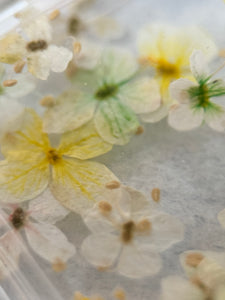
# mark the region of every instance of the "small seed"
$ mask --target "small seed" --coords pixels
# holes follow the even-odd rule
[[[109,268],[109,266],[98,266],[97,269],[99,271],[104,272],[108,270]]]
[[[7,80],[3,81],[3,86],[5,87],[9,87],[13,86],[17,84],[17,80],[13,79],[9,80]]]
[[[116,189],[120,187],[120,182],[119,182],[115,180],[110,182],[109,182],[105,185],[107,189]]]
[[[75,55],[80,53],[82,48],[82,46],[80,42],[75,42],[73,45],[73,51]]]
[[[20,60],[22,61],[18,61],[14,66],[14,69],[15,73],[21,73],[26,63],[27,62]]]
[[[160,201],[160,189],[158,188],[153,188],[151,194],[153,201],[158,202]]]
[[[40,100],[40,105],[46,107],[51,107],[55,105],[56,101],[54,97],[50,95],[48,95],[44,97]]]
[[[98,207],[102,213],[105,213],[103,214],[111,212],[112,208],[111,204],[105,201],[101,201],[98,203]]]
[[[143,134],[144,130],[144,127],[143,126],[139,126],[136,131],[136,135],[140,135]]]
[[[124,290],[122,288],[119,288],[115,289],[114,293],[114,297],[119,300],[125,300],[126,299],[126,295]]]
[[[62,260],[58,258],[52,265],[52,269],[56,272],[60,272],[65,270],[67,266],[66,265]]]
[[[50,13],[49,16],[49,20],[51,21],[55,19],[60,15],[60,11],[57,9],[56,9]]]
[[[185,261],[187,265],[193,267],[197,267],[204,258],[204,256],[200,253],[194,252],[196,253],[191,253],[187,255]]]
[[[152,227],[152,223],[147,219],[144,219],[140,221],[136,224],[136,230],[141,233],[148,233],[150,232]]]

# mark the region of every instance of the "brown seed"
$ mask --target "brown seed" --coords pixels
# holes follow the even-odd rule
[[[147,219],[144,219],[142,220],[137,223],[135,228],[138,232],[143,233],[148,233],[150,232],[152,227],[152,223]]]
[[[80,42],[74,42],[73,47],[73,51],[75,55],[80,53],[82,48],[82,46]]]
[[[126,295],[124,290],[121,288],[116,288],[114,292],[114,297],[119,300],[125,300],[126,299]]]
[[[56,9],[50,13],[49,16],[49,20],[51,21],[55,19],[60,15],[60,11],[57,9]]]
[[[115,180],[110,182],[109,182],[105,185],[107,189],[115,189],[119,188],[121,184],[119,184],[121,183]]]
[[[9,80],[7,80],[3,81],[3,86],[5,87],[9,87],[13,86],[17,84],[17,80],[13,79]]]
[[[27,62],[20,60],[22,61],[18,61],[14,66],[14,69],[15,73],[21,73],[26,63]]]
[[[133,237],[133,235],[135,227],[135,223],[133,221],[129,221],[125,223],[124,222],[122,229],[121,237],[123,242],[127,244],[128,243],[132,241]]]
[[[185,262],[188,266],[193,267],[197,267],[204,258],[204,256],[200,253],[194,252],[196,253],[191,253],[186,256]]]
[[[144,127],[143,126],[139,126],[136,131],[136,135],[140,135],[143,134],[144,130]]]
[[[110,213],[112,209],[112,208],[111,204],[105,201],[100,201],[98,204],[98,208],[100,209],[101,213],[106,214]]]
[[[109,266],[98,266],[97,269],[99,271],[104,272],[108,270],[109,268]]]
[[[153,188],[151,194],[153,201],[158,202],[160,201],[160,189],[158,188]]]
[[[66,266],[65,262],[64,262],[59,258],[58,257],[52,265],[52,269],[56,272],[60,272],[65,270],[67,266]]]
[[[28,51],[36,52],[37,51],[42,51],[48,48],[48,45],[46,41],[44,40],[38,40],[36,41],[32,41],[28,43],[26,48],[27,48]]]
[[[54,106],[56,102],[55,98],[51,95],[48,95],[44,97],[40,100],[40,105],[46,107],[50,107]]]

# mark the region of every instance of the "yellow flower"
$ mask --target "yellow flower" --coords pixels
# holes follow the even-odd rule
[[[139,35],[138,44],[140,56],[140,62],[152,66],[155,70],[155,76],[160,85],[162,99],[162,103],[164,106],[159,108],[158,112],[150,115],[143,116],[143,120],[149,122],[157,121],[166,115],[167,113],[165,106],[171,104],[172,100],[169,96],[168,88],[171,81],[175,80],[181,77],[191,77],[189,65],[189,57],[194,49],[200,49],[205,53],[208,59],[212,58],[217,53],[217,49],[213,41],[208,37],[206,33],[195,27],[185,28],[182,29],[166,25],[159,25],[155,24],[153,25],[149,25],[142,29]]]
[[[1,148],[2,152],[6,159],[0,162],[0,199],[4,202],[20,202],[31,199],[43,192],[48,185],[52,193],[61,204],[73,211],[81,213],[87,208],[91,206],[98,200],[105,199],[106,195],[109,191],[105,186],[106,183],[117,178],[103,165],[99,163],[86,160],[98,156],[111,150],[112,146],[101,139],[93,127],[90,123],[77,130],[63,134],[58,147],[54,149],[51,145],[47,134],[42,131],[42,121],[36,113],[32,109],[27,109],[24,118],[24,122],[20,131],[8,134],[3,138]]]

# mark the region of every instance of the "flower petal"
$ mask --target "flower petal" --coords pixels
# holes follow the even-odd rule
[[[110,267],[115,261],[119,253],[121,245],[118,237],[113,235],[109,233],[110,234],[93,234],[87,237],[82,244],[81,249],[83,255],[87,260],[89,262],[97,267]]]
[[[0,55],[0,61],[4,63],[11,64],[13,64],[22,59],[23,59],[24,56],[26,52],[25,47],[25,41],[19,34],[13,33],[8,33],[4,38],[0,40],[0,50],[1,48]]]
[[[33,200],[29,202],[29,206],[30,216],[34,219],[40,222],[45,222],[49,224],[54,224],[59,221],[63,219],[68,215],[69,211],[60,204],[54,197],[49,189],[46,189],[43,193]]]
[[[181,78],[171,83],[169,88],[170,92],[170,96],[171,96],[173,100],[177,100],[179,103],[183,104],[183,103],[187,104],[190,103],[190,97],[188,91],[191,87],[195,86],[197,85],[193,82],[189,80],[184,78]]]
[[[44,117],[44,131],[51,133],[61,133],[73,130],[81,126],[91,120],[94,114],[95,109],[97,104],[92,97],[85,93],[79,92],[75,92],[71,91],[71,92],[64,93],[56,99],[56,103],[51,107],[46,110]]]
[[[194,76],[198,82],[199,82],[206,79],[209,76],[209,72],[207,62],[206,64],[206,59],[202,51],[198,50],[194,50],[191,56],[190,57],[190,65],[191,71]]]
[[[221,106],[219,111],[214,111],[209,109],[209,111],[206,111],[204,118],[206,123],[207,123],[210,128],[219,132],[224,132],[225,130],[225,111],[223,107],[222,108]]]
[[[51,224],[38,223],[36,224],[32,223],[27,227],[25,229],[26,234],[29,244],[33,250],[35,252],[43,258],[47,260],[52,263],[56,262],[59,259],[65,262],[74,255],[76,251],[74,246],[69,242],[64,234],[55,226]]]
[[[105,187],[105,184],[113,180],[118,180],[112,172],[103,165],[99,163],[90,161],[81,161],[74,159],[65,158],[61,164],[56,164],[53,168],[53,180],[50,186],[51,190],[53,194],[60,203],[70,210],[80,213],[85,213],[88,208],[92,208],[94,204],[98,201],[107,199],[109,194],[110,194],[110,190]]]
[[[176,218],[170,215],[163,213],[159,212],[158,214],[154,214],[150,219],[150,221],[152,225],[152,230],[150,235],[148,239],[151,244],[153,250],[160,251],[160,252],[165,250],[169,248],[174,244],[183,240],[184,236],[184,227],[182,223]]]
[[[154,251],[150,245],[144,244],[138,244],[133,242],[132,244],[129,244],[123,247],[122,252],[119,259],[117,269],[119,273],[128,277],[133,278],[139,278],[151,275],[158,273],[161,267],[161,259],[159,255]]]
[[[89,121],[89,123],[77,129],[63,134],[61,138],[60,144],[58,150],[64,155],[71,157],[77,158],[83,160],[99,156],[111,150],[112,149],[112,145],[106,142],[101,138],[97,132],[93,123]]]
[[[47,50],[47,56],[50,62],[50,67],[53,72],[62,72],[66,70],[68,64],[72,59],[73,55],[71,51],[64,47],[58,47],[54,45],[50,45]]]
[[[96,70],[98,76],[102,81],[102,85],[103,83],[114,84],[118,84],[128,79],[134,75],[138,68],[138,65],[134,56],[128,51],[120,49],[113,49],[109,48],[104,50],[101,59],[100,63]]]
[[[157,122],[161,120],[167,116],[169,111],[169,106],[164,104],[161,104],[161,105],[156,111],[148,113],[144,114],[146,113],[141,114],[141,118],[143,122],[153,123]]]
[[[34,90],[36,86],[34,80],[35,79],[31,76],[26,75],[22,74],[19,74],[13,77],[17,80],[17,84],[15,86],[9,87],[5,87],[4,89],[5,95],[9,96],[13,98],[19,98],[28,94]]]
[[[46,52],[48,50],[45,50],[40,52],[40,51],[36,53],[32,53],[27,56],[27,60],[28,70],[31,74],[38,78],[42,80],[46,80],[48,77],[50,73],[51,63],[50,59]]]
[[[113,144],[123,145],[129,142],[131,135],[135,133],[139,125],[137,118],[132,110],[128,107],[124,105],[116,99],[109,99],[101,103],[100,104],[94,120],[96,128],[101,137],[106,141]]]
[[[205,295],[203,291],[195,285],[193,284],[189,281],[182,278],[178,276],[171,276],[162,280],[162,300],[172,300],[176,299],[183,300],[205,300]]]
[[[170,109],[168,117],[168,121],[169,125],[177,130],[182,131],[190,130],[199,127],[202,123],[204,116],[204,112],[203,108],[199,108],[198,110],[191,109],[189,105],[184,104],[180,104],[175,106]]]
[[[152,112],[158,109],[160,105],[161,98],[158,83],[154,80],[147,78],[142,78],[137,80],[129,82],[129,83],[121,86],[120,89],[118,96],[121,101],[122,102],[129,107],[135,112],[139,114],[140,113],[145,113]]]

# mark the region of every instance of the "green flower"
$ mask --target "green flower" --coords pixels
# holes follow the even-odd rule
[[[132,54],[124,50],[106,49],[102,54],[101,58],[98,65],[94,70],[90,71],[79,70],[72,79],[72,83],[76,89],[59,97],[56,103],[53,107],[49,107],[45,114],[44,123],[44,130],[50,133],[60,133],[74,129],[79,127],[92,119],[99,134],[105,141],[114,144],[122,145],[128,142],[132,134],[136,131],[139,126],[139,122],[136,114],[140,114],[155,111],[160,105],[160,93],[156,81],[145,77],[139,78],[135,76],[138,69],[138,65]]]

